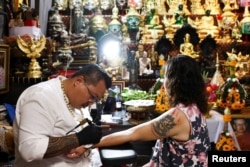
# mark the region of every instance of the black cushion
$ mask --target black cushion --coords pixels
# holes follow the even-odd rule
[[[136,162],[137,156],[137,154],[133,148],[133,146],[129,143],[125,143],[127,144],[117,145],[119,146],[105,147],[99,148],[99,151],[100,155],[103,165],[112,165],[112,166],[130,164]]]

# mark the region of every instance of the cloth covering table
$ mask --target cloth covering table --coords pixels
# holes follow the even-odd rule
[[[210,140],[211,143],[215,143],[219,140],[221,132],[224,131],[224,126],[223,115],[214,110],[210,110],[209,113],[211,116],[211,117],[206,119],[207,123],[209,136]],[[236,148],[239,150],[240,150],[240,148],[235,135],[232,127],[230,123],[228,127],[229,128],[229,132],[231,133],[235,143]]]

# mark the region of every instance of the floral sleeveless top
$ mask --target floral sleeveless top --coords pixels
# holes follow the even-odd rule
[[[208,136],[208,132],[205,118],[199,111],[199,110],[195,104],[186,107],[180,103],[176,107],[185,113],[190,122],[191,129],[190,136],[190,140],[183,142],[179,142],[171,138],[166,138],[162,140],[157,140],[152,157],[150,163],[150,167],[207,167],[207,156],[208,152],[211,148],[210,145],[210,141]]]

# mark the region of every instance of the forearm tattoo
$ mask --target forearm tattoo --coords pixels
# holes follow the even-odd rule
[[[167,132],[171,129],[176,125],[174,122],[174,117],[171,115],[167,115],[164,117],[160,118],[160,120],[154,123],[153,122],[153,126],[154,130],[157,134],[158,135],[162,137],[165,137]]]
[[[48,158],[56,156],[62,154],[66,153],[72,149],[78,147],[79,145],[78,141],[75,135],[67,135],[69,136],[61,137],[51,137],[49,138],[49,142],[47,150],[44,156],[44,158]]]

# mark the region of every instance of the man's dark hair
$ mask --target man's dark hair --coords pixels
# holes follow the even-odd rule
[[[104,80],[107,89],[111,87],[112,83],[112,81],[111,79],[105,71],[105,70],[98,65],[96,64],[89,64],[82,67],[82,68],[71,76],[71,78],[78,76],[84,76],[85,80],[86,83],[89,84],[96,85],[100,80]]]
[[[205,84],[198,63],[192,58],[188,56],[182,55],[178,55],[167,61],[167,62],[165,70],[165,77],[166,81],[165,86],[167,90],[167,92],[170,98],[169,99],[170,105],[173,106],[177,105],[177,104],[181,103],[187,106],[191,104],[196,104],[199,109],[201,113],[205,114],[207,111],[208,106],[207,105],[207,97],[205,89]]]

